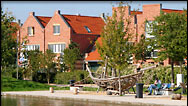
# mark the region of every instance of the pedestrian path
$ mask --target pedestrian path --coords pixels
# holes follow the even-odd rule
[[[119,103],[123,104],[124,103],[128,103],[138,105],[142,105],[147,104],[147,106],[149,105],[168,106],[187,106],[187,98],[185,97],[182,98],[182,100],[171,100],[170,96],[155,96],[153,95],[149,96],[144,94],[143,97],[144,98],[135,98],[135,94],[127,94],[123,96],[113,95],[105,95],[105,93],[99,93],[100,95],[92,93],[87,93],[90,91],[84,93],[84,91],[79,91],[81,92],[76,95],[74,95],[71,91],[67,90],[55,90],[55,92],[54,93],[50,93],[50,91],[26,91],[8,92],[2,92],[2,95],[5,96],[11,95],[12,96],[26,96],[43,97],[56,98],[61,99],[59,98],[76,99],[82,100],[95,101],[104,101],[114,103]]]

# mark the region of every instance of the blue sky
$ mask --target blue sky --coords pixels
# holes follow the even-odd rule
[[[118,4],[117,3],[112,1],[1,1],[1,6],[5,11],[7,8],[10,13],[11,11],[14,17],[15,15],[16,19],[21,19],[21,21],[23,24],[29,15],[29,12],[35,12],[35,15],[40,16],[53,16],[53,15],[56,10],[60,10],[61,12],[61,14],[70,14],[75,15],[79,13],[80,14],[86,16],[100,16],[101,13],[103,13],[111,15],[112,11],[112,5],[118,6],[115,4]],[[157,4],[161,3],[162,4],[162,8],[171,9],[175,9],[182,10],[183,8],[187,9],[187,1],[133,1],[128,3],[131,5],[131,9],[137,9],[142,10],[142,5],[147,4]]]

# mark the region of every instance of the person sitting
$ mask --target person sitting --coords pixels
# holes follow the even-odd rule
[[[163,89],[170,89],[171,85],[171,83],[163,83],[162,88]]]
[[[149,90],[149,94],[147,95],[151,95],[152,93],[152,89],[155,89],[160,87],[161,83],[161,82],[156,76],[154,84],[151,84],[148,89]]]

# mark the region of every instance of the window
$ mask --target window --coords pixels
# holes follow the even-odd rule
[[[54,35],[59,35],[60,33],[60,25],[53,25],[53,31]]]
[[[28,27],[28,34],[29,36],[33,36],[34,34],[34,27]]]
[[[26,45],[26,50],[37,50],[38,49],[39,50],[40,49],[40,45]]]
[[[148,38],[154,38],[154,36],[152,35],[149,34],[152,32],[152,26],[150,25],[152,22],[153,21],[148,21],[145,26],[145,37]]]
[[[52,51],[54,53],[63,53],[64,48],[65,50],[66,45],[64,44],[48,44],[48,49]]]
[[[146,58],[157,58],[157,56],[158,50],[154,50],[151,52],[147,51],[145,52]]]
[[[154,50],[152,53],[152,57],[154,58],[158,58],[157,57],[158,50]]]
[[[91,30],[86,26],[84,26],[85,28],[88,32],[89,33],[91,33]]]

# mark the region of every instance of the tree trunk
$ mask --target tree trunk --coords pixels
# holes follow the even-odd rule
[[[47,80],[49,86],[50,83],[50,71],[47,71]]]
[[[47,79],[48,81],[48,86],[50,83],[49,82],[49,78]]]
[[[112,75],[110,76],[115,77],[114,68],[111,68],[112,74]]]
[[[171,83],[174,83],[174,61],[172,59],[171,64],[172,74],[172,78]]]
[[[121,87],[121,83],[120,76],[121,78],[120,71],[120,70],[118,70],[119,72],[119,94],[121,97],[122,94]]]
[[[107,74],[107,58],[106,56],[105,63],[105,67],[104,74],[104,78],[106,78]]]
[[[115,77],[117,77],[117,72],[115,68],[114,71]]]

